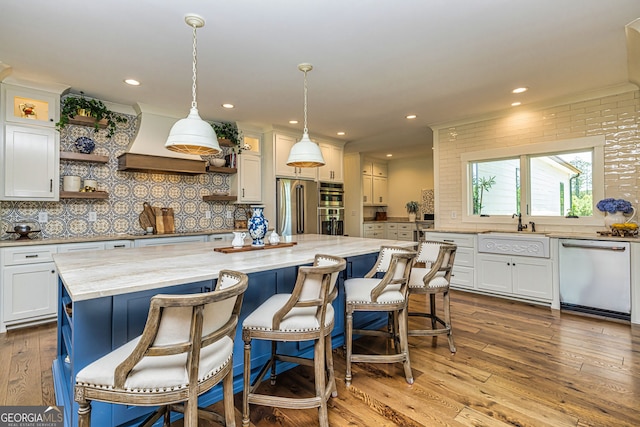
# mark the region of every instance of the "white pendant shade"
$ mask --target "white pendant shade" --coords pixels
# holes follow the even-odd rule
[[[185,118],[178,121],[172,126],[169,135],[165,144],[165,148],[172,151],[188,154],[205,155],[214,155],[221,151],[215,132],[210,124],[200,118],[197,108],[191,108],[189,115]]]
[[[326,164],[319,146],[315,142],[311,141],[307,132],[304,132],[301,140],[294,144],[290,151],[287,163],[288,166],[297,167],[318,167]]]
[[[286,165],[296,167],[306,168],[324,166],[325,162],[320,148],[317,144],[310,140],[308,133],[307,120],[307,73],[313,69],[312,65],[308,63],[303,63],[298,65],[298,69],[304,73],[304,124],[303,135],[301,140],[294,144],[291,149]]]
[[[197,56],[197,44],[196,29],[204,26],[205,22],[201,16],[193,14],[185,15],[185,21],[193,30],[193,58],[192,69],[193,73],[192,82],[192,102],[190,112],[187,117],[176,122],[171,129],[169,135],[165,144],[165,148],[172,151],[186,154],[203,155],[213,155],[222,151],[219,145],[215,132],[210,124],[202,120],[197,109],[196,94],[196,86],[197,76],[196,72]]]

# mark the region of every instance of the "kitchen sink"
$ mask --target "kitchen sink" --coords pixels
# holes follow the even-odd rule
[[[508,255],[512,255],[543,258],[549,258],[550,254],[549,244],[550,240],[547,235],[528,232],[490,232],[478,234],[478,252]]]

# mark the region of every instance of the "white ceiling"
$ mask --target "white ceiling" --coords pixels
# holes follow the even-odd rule
[[[416,144],[426,151],[431,146],[428,125],[506,109],[516,98],[527,104],[628,82],[624,26],[640,16],[640,1],[636,0],[287,0],[169,0],[50,1],[5,1],[0,12],[0,62],[12,67],[14,77],[69,84],[72,89],[103,100],[129,105],[140,102],[187,113],[191,100],[191,30],[184,22],[185,13],[198,13],[206,19],[206,26],[198,31],[198,107],[204,119],[280,125],[301,130],[302,125],[288,125],[290,119],[302,120],[303,75],[297,68],[298,63],[311,62],[315,69],[309,73],[309,129],[311,136],[325,135],[352,142],[346,146],[379,155]],[[142,81],[141,87],[130,87],[121,82],[128,76]],[[509,92],[516,86],[527,86],[531,89],[519,97]],[[221,108],[224,101],[237,105],[232,111]],[[411,112],[419,116],[410,122],[403,117]],[[347,132],[344,137],[336,137],[338,130]]]

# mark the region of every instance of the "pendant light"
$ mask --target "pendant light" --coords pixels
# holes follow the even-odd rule
[[[201,16],[193,14],[185,15],[185,21],[189,26],[193,28],[193,55],[192,100],[190,112],[187,117],[176,122],[172,127],[164,147],[169,150],[186,154],[205,155],[214,155],[221,151],[215,132],[210,124],[201,119],[197,110],[196,93],[196,58],[197,46],[196,29],[204,26],[205,21]]]
[[[303,135],[300,141],[294,144],[290,151],[287,163],[288,166],[309,168],[312,167],[324,166],[325,162],[320,147],[309,138],[307,124],[307,73],[313,69],[313,65],[306,63],[298,64],[298,69],[304,73],[304,124]]]

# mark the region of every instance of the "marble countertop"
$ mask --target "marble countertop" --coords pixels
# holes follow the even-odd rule
[[[154,238],[174,237],[185,236],[203,235],[226,234],[236,231],[242,231],[247,232],[247,229],[230,229],[228,230],[212,229],[210,230],[201,230],[194,232],[181,232],[170,234],[139,234],[115,234],[83,237],[61,238],[38,238],[18,240],[14,239],[0,240],[0,248],[5,247],[54,244],[91,242],[102,241],[125,240],[132,240]]]
[[[315,254],[320,253],[346,257],[378,252],[381,245],[391,245],[407,247],[416,246],[415,242],[311,234],[284,238],[281,242],[296,241],[297,246],[226,254],[214,251],[214,248],[229,246],[229,242],[185,243],[174,245],[99,251],[54,254],[53,258],[62,281],[73,301],[79,301],[208,280],[216,279],[220,270],[227,269],[250,273],[294,266],[313,262]]]
[[[600,235],[595,232],[566,232],[560,231],[538,232],[533,233],[528,231],[516,232],[518,231],[500,230],[482,230],[460,229],[429,229],[428,232],[454,233],[467,234],[481,234],[494,232],[495,233],[507,233],[516,234],[524,236],[531,234],[535,235],[544,236],[551,238],[574,239],[587,240],[614,241],[621,241],[636,242],[640,243],[640,238],[631,236],[623,237]]]

